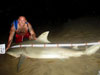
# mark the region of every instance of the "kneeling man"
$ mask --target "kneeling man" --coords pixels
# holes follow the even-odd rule
[[[11,28],[9,37],[7,46],[6,51],[10,48],[14,35],[15,33],[15,42],[18,43],[22,42],[24,38],[26,38],[30,40],[32,39],[36,40],[36,35],[30,23],[28,22],[27,21],[25,17],[23,16],[21,16],[17,19],[19,20],[15,20],[12,25]]]

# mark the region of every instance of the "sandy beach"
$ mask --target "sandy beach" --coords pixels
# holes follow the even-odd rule
[[[22,65],[19,72],[17,72],[17,66],[19,58],[16,58],[6,54],[2,55],[0,55],[0,75],[97,75],[100,70],[100,50],[94,54],[90,56],[86,56],[86,55],[79,57],[73,57],[69,59],[33,59],[27,58]],[[100,41],[100,18],[98,17],[81,17],[83,18],[74,19],[76,20],[71,20],[67,22],[61,24],[61,27],[52,27],[52,25],[49,26],[49,28],[45,26],[37,29],[36,32],[38,35],[43,32],[49,30],[50,30],[50,34],[48,38],[52,43],[77,43],[92,42],[96,42]],[[7,37],[4,39],[3,39],[4,41]],[[42,29],[39,31],[37,30]],[[1,39],[0,41],[2,41]]]

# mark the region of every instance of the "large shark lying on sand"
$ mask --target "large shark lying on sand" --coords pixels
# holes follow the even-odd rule
[[[44,59],[48,59],[52,58],[50,59],[58,58],[63,59],[67,59],[71,57],[79,57],[83,55],[89,55],[94,54],[98,49],[99,51],[100,45],[94,45],[90,47],[83,51],[77,51],[73,49],[61,48],[62,47],[57,48],[59,47],[49,47],[51,48],[44,47],[46,48],[42,47],[41,48],[39,47],[40,48],[32,47],[18,48],[13,48],[9,49],[6,53],[17,58],[19,57],[23,57],[24,55],[24,59],[26,57],[31,58]],[[36,39],[38,40],[33,41],[35,40],[31,41],[33,40],[29,41],[26,41],[20,44],[33,44],[44,43],[42,44],[46,43],[50,43],[51,42],[47,39],[49,32],[50,31],[48,31],[43,33]],[[22,61],[22,58],[21,59]]]
[[[17,58],[18,57],[22,56],[21,55],[31,58],[41,58],[39,59],[44,58],[67,58],[74,57],[78,57],[82,55],[89,55],[94,54],[98,49],[99,51],[100,45],[95,45],[93,46],[92,46],[83,51],[77,51],[73,49],[61,48],[53,47],[49,48],[45,47],[47,48],[42,47],[44,48],[38,47],[39,48],[33,47],[19,48],[14,48],[16,49],[12,48],[7,51],[7,55],[8,54]],[[33,40],[29,41],[26,41],[20,44],[31,44],[29,43],[33,44],[37,44],[44,43],[42,44],[46,43],[50,43],[50,41],[48,41],[47,36],[48,38],[49,31],[43,33],[36,39],[38,40],[33,41],[35,40],[31,41]]]

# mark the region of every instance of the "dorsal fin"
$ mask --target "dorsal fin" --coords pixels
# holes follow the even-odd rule
[[[49,31],[47,31],[43,33],[37,38],[36,42],[37,41],[45,43],[50,43],[50,40],[49,42],[48,37]]]

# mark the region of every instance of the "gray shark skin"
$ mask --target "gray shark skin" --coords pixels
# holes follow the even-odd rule
[[[21,62],[24,63],[22,62],[24,58],[21,58],[21,56],[28,57],[29,58],[44,59],[56,59],[54,58],[63,59],[67,59],[71,57],[79,57],[83,55],[90,55],[94,54],[98,49],[99,51],[100,45],[94,45],[90,47],[85,50],[81,51],[77,51],[73,49],[62,48],[54,47],[46,48],[48,47],[41,47],[35,48],[37,47],[32,47],[18,48],[13,48],[9,49],[6,53],[12,56],[18,58],[19,56],[21,60],[19,60],[19,63],[17,69],[18,67],[18,71],[19,70],[21,63],[20,65]],[[42,44],[46,43],[50,43],[50,41],[48,41],[47,36],[48,38],[49,31],[43,33],[36,39],[38,40],[33,41],[35,40],[26,41],[20,44],[33,44],[44,43]]]

